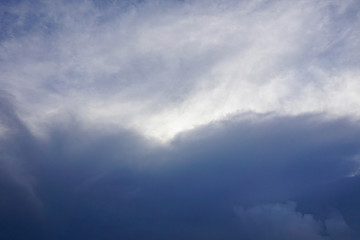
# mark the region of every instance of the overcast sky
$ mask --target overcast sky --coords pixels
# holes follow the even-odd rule
[[[360,240],[360,2],[356,0],[193,0],[74,0],[0,1],[0,239],[38,239],[148,239],[335,240]]]

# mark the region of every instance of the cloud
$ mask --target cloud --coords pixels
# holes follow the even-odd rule
[[[271,236],[286,239],[354,239],[360,236],[359,154],[360,150],[359,103],[359,5],[355,0],[314,2],[309,0],[293,2],[282,0],[228,1],[217,0],[207,1],[65,1],[60,2],[40,1],[13,1],[0,4],[0,224],[0,239],[229,239],[267,239]]]
[[[44,134],[44,127],[74,114],[90,127],[130,128],[146,136],[168,141],[178,133],[214,121],[224,119],[230,115],[247,112],[264,113],[275,112],[281,115],[322,112],[337,116],[345,115],[358,117],[359,88],[358,57],[357,59],[359,27],[358,5],[356,1],[328,1],[320,3],[312,1],[293,2],[260,0],[248,2],[242,1],[155,1],[116,1],[103,3],[87,1],[53,3],[41,1],[32,4],[25,2],[1,6],[4,20],[1,50],[1,88],[16,97],[17,112],[35,134]]]
[[[276,239],[280,240],[297,239],[301,240],[304,239],[318,240],[333,239],[357,239],[352,230],[351,230],[340,216],[335,216],[329,219],[324,222],[316,221],[312,215],[308,214],[302,214],[296,210],[296,203],[292,202],[288,202],[283,204],[272,204],[262,205],[246,209],[239,207],[235,208],[242,224],[242,231],[246,232],[248,237],[243,239]]]
[[[272,214],[275,202],[297,201],[300,210],[293,210],[292,205],[280,205],[279,215],[274,220],[288,216],[294,225],[300,224],[309,236],[314,236],[321,222],[330,228],[329,234],[344,236],[349,228],[356,229],[359,210],[354,202],[347,201],[359,197],[357,177],[352,177],[352,183],[340,183],[351,173],[360,166],[352,159],[359,154],[359,139],[360,131],[356,124],[348,120],[324,121],[321,115],[278,118],[251,115],[247,121],[242,117],[212,124],[180,135],[169,145],[157,145],[131,132],[124,130],[110,134],[96,129],[90,130],[72,122],[53,128],[50,135],[45,139],[19,132],[12,140],[13,150],[8,150],[2,145],[2,151],[15,159],[19,164],[18,168],[6,167],[13,175],[3,182],[2,197],[9,188],[27,195],[30,188],[39,203],[39,208],[28,217],[40,219],[32,228],[37,231],[28,233],[40,239],[61,239],[65,238],[108,239],[116,238],[197,239],[201,238],[216,239],[237,239],[251,236],[241,230],[243,225],[233,210],[233,206],[242,206],[246,209],[263,205]],[[18,203],[15,195],[7,194],[8,200],[2,209],[16,209],[20,206],[37,206],[28,198],[21,198],[28,204]],[[25,229],[28,225],[15,222],[3,234],[13,233],[12,229]],[[329,217],[335,208],[339,213],[339,217]],[[22,216],[13,211],[16,220]],[[290,231],[286,225],[282,231]],[[17,184],[27,188],[13,187]],[[272,215],[266,219],[272,222]],[[308,215],[301,217],[300,212]],[[321,207],[328,206],[328,210]]]

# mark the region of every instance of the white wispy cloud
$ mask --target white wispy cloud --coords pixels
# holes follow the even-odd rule
[[[35,6],[25,3],[13,6],[2,7],[2,12],[16,19],[8,28],[0,47],[1,73],[0,87],[16,99],[16,109],[22,120],[36,133],[41,134],[47,126],[74,116],[85,124],[94,127],[119,127],[133,129],[147,136],[167,140],[182,131],[236,114],[249,112],[264,113],[272,112],[281,115],[320,112],[335,116],[359,117],[360,87],[358,56],[360,33],[359,7],[356,1],[270,1],[261,0],[252,2],[214,1],[174,2],[155,1],[116,3],[100,6],[88,1],[73,3],[58,3],[40,2]]]

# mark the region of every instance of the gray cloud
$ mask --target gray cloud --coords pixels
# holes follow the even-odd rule
[[[40,204],[36,211],[27,216],[40,220],[30,230],[26,230],[27,225],[19,222],[24,211],[17,206],[37,206],[28,198],[21,198],[26,204],[15,201],[16,195],[6,194],[8,200],[2,209],[18,209],[11,213],[16,219],[2,234],[14,233],[11,229],[22,229],[14,239],[20,239],[24,235],[56,239],[70,238],[85,239],[111,239],[116,238],[135,239],[147,237],[157,239],[196,239],[200,238],[217,239],[236,239],[256,236],[242,230],[247,223],[246,219],[251,218],[253,210],[266,208],[254,221],[269,221],[275,224],[271,231],[282,231],[289,235],[298,233],[288,229],[292,226],[305,231],[297,236],[318,237],[318,229],[338,240],[349,235],[349,228],[356,229],[359,210],[356,206],[356,200],[360,195],[357,189],[359,177],[351,177],[352,182],[341,183],[358,169],[358,162],[353,160],[359,153],[359,127],[348,120],[324,121],[321,115],[279,118],[251,115],[250,120],[234,119],[209,125],[180,135],[169,146],[157,145],[133,133],[126,131],[109,134],[95,129],[90,131],[73,121],[53,129],[45,141],[21,131],[12,140],[13,150],[7,150],[3,144],[1,150],[21,163],[19,169],[8,166],[4,169],[12,170],[12,177],[3,182],[2,197],[8,188],[27,196],[30,189]],[[273,205],[273,202],[295,201],[300,205],[296,212],[291,205]],[[233,206],[242,206],[245,212],[242,220],[234,211]],[[288,217],[289,225],[275,225],[284,217]],[[339,216],[332,216],[333,209],[339,212]],[[265,227],[261,233],[267,232]],[[276,212],[277,206],[281,209]]]
[[[359,100],[359,4],[354,0],[341,1],[333,0],[318,2],[307,0],[295,2],[282,0],[232,1],[63,1],[59,2],[41,1],[1,2],[0,47],[0,239],[258,239],[357,239],[360,235],[359,153],[360,149]]]
[[[262,205],[246,209],[239,207],[235,209],[242,223],[242,229],[247,235],[246,239],[276,239],[280,240],[299,239],[319,240],[332,239],[357,239],[355,233],[351,230],[340,216],[334,216],[322,222],[315,220],[313,216],[309,214],[305,214],[301,213],[296,210],[296,203],[292,202],[288,202],[283,204],[272,204]]]

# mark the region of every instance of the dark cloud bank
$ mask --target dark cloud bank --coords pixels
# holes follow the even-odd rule
[[[228,240],[360,240],[360,123],[346,118],[331,119],[323,114],[301,115],[289,117],[248,113],[206,125],[178,135],[168,144],[160,144],[135,132],[115,129],[112,133],[99,127],[92,129],[82,120],[99,117],[93,106],[107,107],[100,123],[128,114],[129,122],[139,120],[137,125],[128,125],[140,132],[163,124],[175,127],[166,120],[151,124],[149,117],[170,111],[163,119],[171,119],[179,123],[205,116],[204,121],[189,121],[189,125],[205,123],[228,113],[252,110],[267,112],[285,109],[337,113],[358,114],[358,107],[359,13],[358,1],[253,1],[146,1],[54,1],[13,1],[0,2],[1,79],[0,84],[0,240],[128,239],[165,240],[203,239]],[[211,95],[212,88],[197,92],[196,86],[212,79],[220,88],[220,94]],[[39,131],[43,136],[34,136],[31,124],[47,123]],[[226,110],[212,115],[218,101]],[[47,119],[46,113],[56,112],[62,106],[64,110]],[[248,84],[238,85],[238,78]],[[120,119],[119,126],[128,126]],[[232,102],[239,103],[227,109]],[[226,86],[221,90],[223,78]],[[229,102],[221,101],[229,96]]]
[[[47,139],[39,139],[31,135],[6,103],[2,100],[1,111],[1,120],[10,129],[1,142],[0,179],[0,239],[274,239],[278,240],[311,239],[360,239],[360,178],[355,174],[358,167],[360,144],[360,129],[358,124],[345,119],[326,121],[322,115],[310,115],[294,117],[284,117],[249,115],[239,116],[226,121],[211,124],[180,135],[167,146],[157,145],[131,132],[124,131],[106,135],[98,130],[82,129],[81,124],[74,122],[50,128]]]

